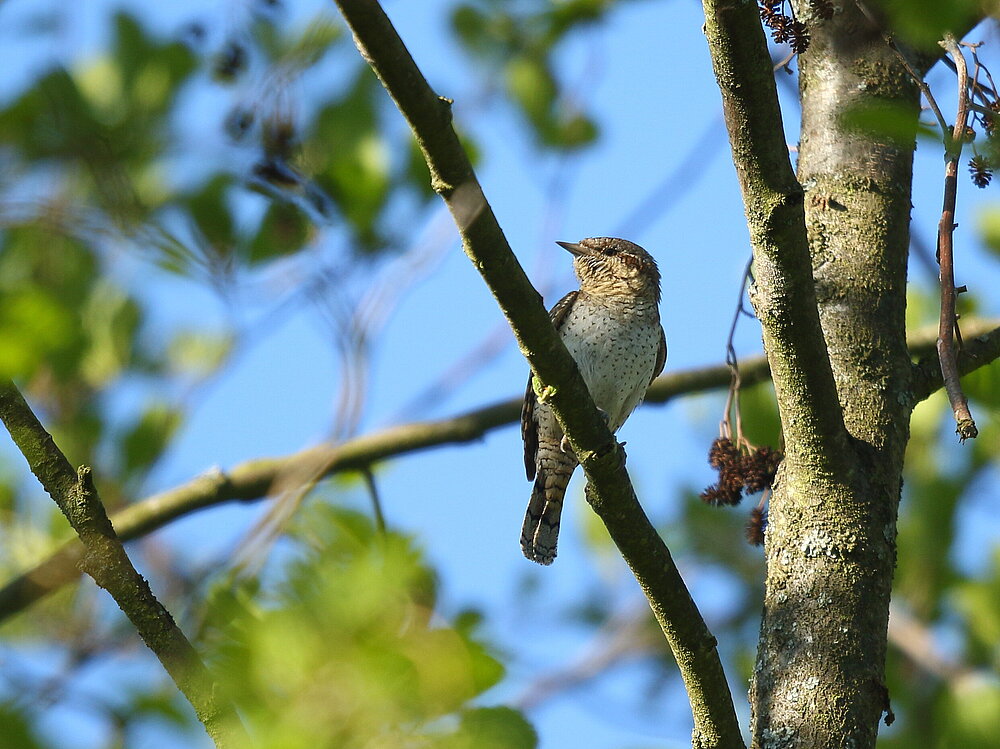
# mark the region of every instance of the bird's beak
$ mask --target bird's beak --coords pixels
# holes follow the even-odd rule
[[[573,243],[558,241],[556,243],[575,256],[579,257],[591,254],[585,247],[578,243]]]

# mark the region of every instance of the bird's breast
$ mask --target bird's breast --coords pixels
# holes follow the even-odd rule
[[[574,304],[561,330],[562,339],[576,362],[597,406],[609,415],[609,428],[616,431],[641,399],[652,376],[656,361],[660,338],[660,324],[655,308],[649,310],[641,308],[610,309],[603,304]]]

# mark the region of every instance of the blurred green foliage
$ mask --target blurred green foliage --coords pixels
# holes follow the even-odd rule
[[[488,71],[502,80],[504,92],[517,107],[532,130],[538,143],[549,148],[568,150],[580,148],[594,142],[600,133],[593,117],[582,111],[572,92],[558,79],[554,57],[560,42],[572,32],[601,21],[615,4],[612,0],[570,0],[554,3],[537,0],[511,3],[500,0],[476,0],[457,4],[452,12],[452,27],[458,39],[470,54],[485,64]]]
[[[372,73],[353,53],[332,64],[327,53],[345,40],[343,28],[326,14],[296,29],[282,24],[280,14],[255,14],[216,43],[199,22],[186,29],[187,42],[156,36],[131,14],[120,10],[110,19],[108,46],[69,67],[50,65],[0,107],[0,131],[6,179],[0,246],[0,376],[17,379],[72,462],[98,465],[102,497],[111,509],[142,494],[145,479],[166,453],[185,419],[186,403],[170,394],[212,375],[227,364],[237,345],[232,332],[184,327],[166,338],[148,335],[149,310],[135,279],[117,271],[117,253],[131,247],[167,271],[221,287],[235,276],[313,249],[331,233],[343,238],[357,257],[387,252],[399,245],[399,205],[423,208],[432,196],[428,173],[408,133],[382,122],[388,106]],[[251,595],[255,582],[232,591],[223,580],[190,613],[205,622],[203,646],[264,746],[421,746],[448,749],[528,749],[538,744],[534,731],[517,710],[485,706],[482,695],[504,676],[503,666],[476,634],[474,618],[465,615],[451,627],[435,613],[435,577],[411,541],[395,534],[378,535],[367,520],[350,512],[318,508],[302,528],[300,553],[277,585]],[[4,630],[22,644],[62,644],[73,670],[132,640],[127,626],[109,623],[86,586],[52,597]],[[65,522],[37,490],[5,467],[0,482],[0,538],[5,579],[39,559],[68,534]],[[113,744],[124,744],[133,725],[164,722],[195,740],[201,730],[175,690],[155,680],[145,685],[123,685],[114,701],[88,700],[86,711],[104,717]],[[49,703],[43,683],[16,687],[14,663],[5,661],[2,719],[0,746],[24,749],[49,745],[37,728]],[[207,92],[218,107],[199,116],[216,119],[217,140],[233,147],[186,167],[182,155],[191,148],[182,117],[192,88]],[[338,84],[301,107],[291,92],[296,79],[325,64]],[[116,415],[106,407],[103,394],[137,381],[158,394]],[[185,591],[199,584],[178,570],[164,570]],[[41,44],[60,28],[57,21],[35,27]]]
[[[973,21],[982,15],[982,4],[977,0],[948,0],[944,3],[937,0],[870,0],[866,5],[877,14],[881,14],[887,24],[893,28],[895,35],[906,43],[928,54],[939,54],[937,43],[946,31],[958,32],[967,30]]]
[[[109,44],[93,58],[68,68],[48,66],[0,108],[0,138],[5,178],[0,246],[0,375],[20,381],[71,461],[98,465],[101,495],[112,508],[137,497],[184,424],[189,404],[176,394],[227,365],[239,345],[234,332],[193,327],[150,336],[150,312],[140,284],[117,272],[123,246],[152,257],[162,269],[213,285],[309,253],[333,234],[344,239],[355,260],[373,260],[399,246],[400,210],[423,210],[432,196],[427,170],[410,136],[399,128],[374,77],[354,56],[343,28],[324,15],[296,29],[263,12],[211,43],[205,29],[192,26],[189,43],[160,37],[123,11],[109,19]],[[446,620],[436,608],[436,575],[413,540],[392,532],[382,537],[361,514],[314,505],[290,536],[292,562],[271,564],[264,575],[233,585],[227,574],[193,576],[150,553],[151,573],[166,578],[170,608],[201,624],[199,642],[264,747],[432,747],[436,749],[522,749],[538,744],[534,731],[518,711],[490,704],[489,689],[505,677],[501,656],[483,640],[481,617],[466,613]],[[898,722],[883,732],[884,747],[1000,747],[997,676],[1000,665],[1000,556],[980,569],[964,569],[958,560],[962,511],[975,506],[981,481],[996,482],[1000,429],[1000,368],[993,365],[965,379],[982,434],[973,444],[954,450],[946,398],[935,396],[914,412],[900,522],[895,601],[945,643],[957,677],[929,671],[896,647],[890,649],[889,686]],[[471,0],[453,5],[451,31],[491,87],[517,112],[540,149],[582,149],[599,138],[598,119],[578,102],[559,65],[564,42],[607,18],[613,0]],[[745,681],[752,668],[764,574],[762,552],[742,542],[748,508],[713,508],[698,502],[696,485],[661,529],[686,569],[719,575],[734,591],[711,623],[732,673]],[[135,637],[82,590],[65,592],[5,626],[4,635],[25,647],[64,650],[69,671],[122,650]],[[9,578],[67,535],[65,521],[11,465],[0,464],[0,566]],[[116,704],[87,704],[109,724],[109,746],[125,745],[131,725],[154,721],[205,738],[173,688],[154,680],[122,688]],[[598,632],[619,614],[622,567],[596,517],[579,502],[600,575],[563,612],[565,620]],[[20,698],[0,705],[0,748],[48,747],[38,728],[50,684],[6,684]],[[972,4],[888,1],[881,3],[915,40],[936,39],[940,27],[959,21]],[[745,433],[756,444],[781,444],[771,385],[744,390],[741,401]],[[676,681],[676,671],[651,619],[632,651],[648,663],[649,693]],[[217,106],[197,116],[211,121],[219,141],[187,161],[177,155],[192,152],[184,101],[196,88]],[[890,107],[846,114],[853,124],[904,139],[913,137],[912,119]],[[156,393],[113,415],[105,396],[138,381]],[[294,100],[295,81],[318,68],[334,83],[304,103]],[[932,301],[914,294],[907,315],[913,327],[936,319]],[[991,211],[983,216],[983,231],[995,253],[1000,247],[1000,218]],[[38,25],[39,43],[50,43],[51,27]],[[650,506],[654,518],[675,499]],[[477,143],[462,135],[473,156]]]
[[[448,626],[434,615],[436,579],[411,540],[394,532],[380,534],[366,516],[320,504],[305,512],[298,536],[302,547],[275,590],[260,593],[253,584],[234,590],[227,584],[218,585],[210,598],[203,639],[228,692],[234,695],[261,748],[287,749],[323,747],[425,747],[439,749],[530,749],[538,744],[534,733],[519,713],[509,709],[476,707],[469,703],[501,680],[505,670],[468,625]]]
[[[844,109],[842,119],[846,129],[883,137],[897,147],[908,148],[913,146],[915,138],[919,137],[940,142],[942,135],[938,129],[925,124],[914,118],[914,113],[910,108],[897,101],[886,101],[874,103],[867,101]]]

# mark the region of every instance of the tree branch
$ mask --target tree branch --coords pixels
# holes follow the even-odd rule
[[[708,630],[675,567],[667,549],[640,506],[624,466],[624,456],[595,407],[579,371],[550,322],[539,294],[531,285],[509,247],[450,123],[450,105],[434,94],[376,0],[336,0],[352,31],[357,45],[412,128],[432,175],[432,186],[447,203],[463,240],[464,249],[493,293],[537,379],[546,389],[553,409],[589,480],[591,502],[638,580],[674,652],[687,689],[695,724],[693,743],[700,747],[743,747],[735,710],[713,636]]]
[[[31,410],[13,383],[5,380],[0,385],[0,417],[37,478],[64,514],[82,542],[82,550],[78,557],[79,567],[109,592],[192,706],[217,747],[250,747],[250,741],[232,705],[217,698],[215,683],[196,651],[178,627],[170,614],[155,597],[146,581],[133,566],[117,537],[94,486],[91,468],[82,465],[76,472]]]
[[[803,191],[790,165],[770,59],[756,4],[732,0],[702,0],[706,18],[705,31],[722,100],[733,156],[742,193],[754,254],[754,279],[750,295],[762,325],[765,345],[776,388],[789,465],[806,462],[832,475],[842,474],[849,454],[847,434],[818,314],[803,208]]]
[[[439,446],[465,443],[478,440],[495,429],[517,422],[522,404],[519,397],[445,419],[399,425],[335,445],[322,445],[282,457],[253,459],[237,465],[229,471],[214,470],[187,483],[132,504],[115,513],[112,520],[121,542],[139,539],[185,515],[233,501],[256,502],[268,496],[276,486],[288,488],[290,477],[307,477],[313,480],[353,471],[362,471],[380,461]],[[0,588],[0,623],[77,578],[83,549],[78,539],[73,539],[46,559]],[[668,373],[656,379],[647,392],[645,404],[665,404],[677,397],[710,391],[729,386],[731,374],[727,364]],[[912,393],[914,405],[942,386],[940,371],[934,351],[937,328],[917,333],[910,341],[911,355],[923,357],[915,366]],[[1000,333],[994,330],[997,320],[969,320],[964,325],[970,340],[958,366],[963,375],[1000,357]],[[770,378],[767,360],[761,355],[740,362],[741,384],[746,387]],[[992,345],[982,346],[988,337]]]
[[[984,326],[965,324],[966,336],[963,347],[957,355],[955,364],[958,376],[963,376],[1000,358],[1000,327],[984,330]],[[930,351],[914,365],[911,389],[912,401],[913,405],[925,399],[944,385],[941,365],[936,351]],[[992,324],[996,321],[986,321]]]

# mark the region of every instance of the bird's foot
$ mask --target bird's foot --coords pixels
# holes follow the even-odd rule
[[[569,455],[574,455],[574,452],[569,442],[568,437],[564,434],[560,441],[560,449],[564,454]]]
[[[532,376],[532,387],[539,403],[545,403],[556,393],[557,389],[550,385],[542,385],[536,376]]]
[[[609,443],[598,449],[595,454],[597,458],[602,458],[612,453],[617,454],[619,465],[625,467],[627,457],[625,449],[626,442],[616,442],[613,438]]]

